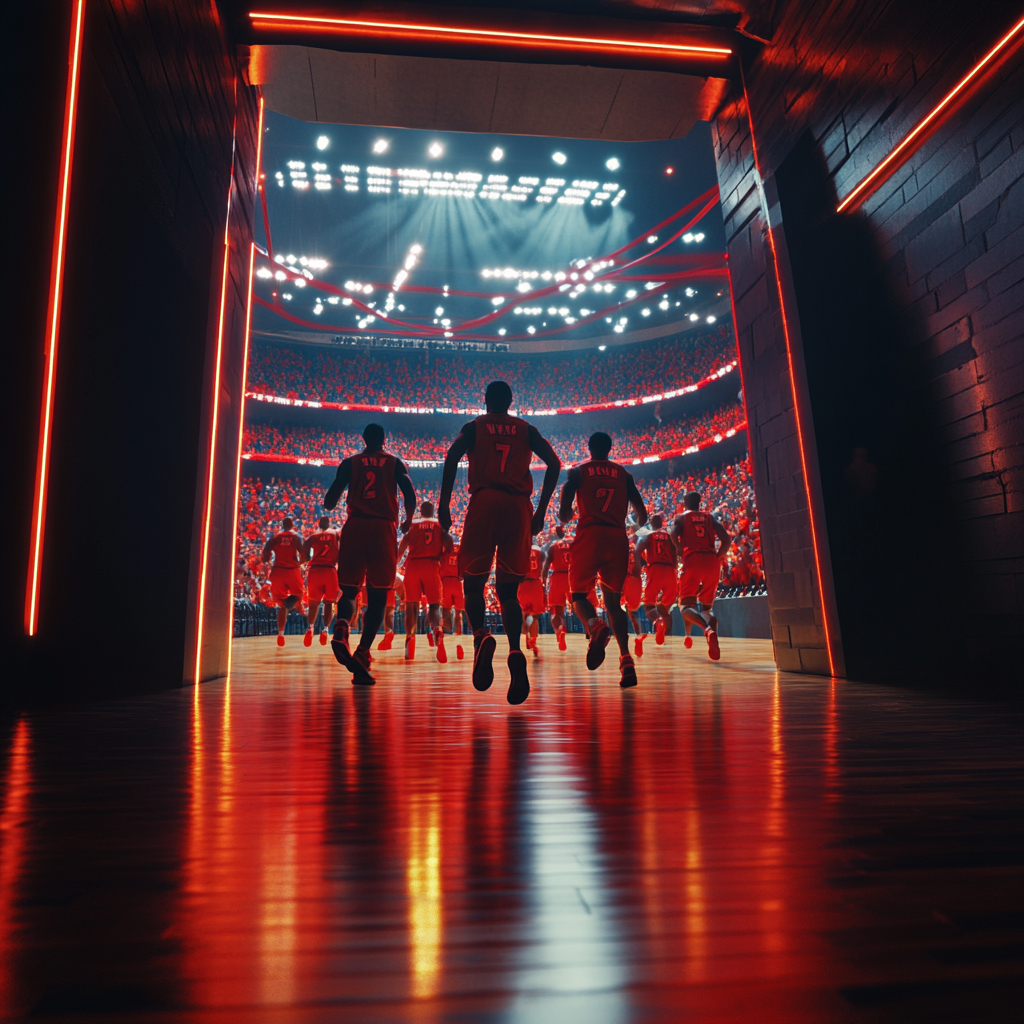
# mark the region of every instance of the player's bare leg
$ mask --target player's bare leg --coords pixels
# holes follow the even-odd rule
[[[634,642],[634,652],[637,657],[642,657],[643,651],[643,642],[646,638],[647,634],[642,632],[638,616],[635,611],[633,611],[620,605],[623,609],[628,617],[629,621],[633,627],[635,635]]]
[[[695,596],[688,596],[680,599],[681,610],[684,622],[699,626],[702,630],[708,642],[708,653],[710,659],[716,661],[720,659],[720,650],[717,632],[718,620],[712,613],[710,608],[706,611],[699,610],[696,606],[697,600]]]
[[[537,641],[539,634],[539,616],[534,614],[526,615],[525,622],[527,637],[527,647],[532,650],[535,658],[539,658],[539,654],[537,648]]]
[[[304,646],[309,647],[312,645],[313,629],[320,607],[320,601],[315,604],[311,602],[307,609],[307,623],[308,627],[304,639]]]
[[[359,587],[341,587],[341,595],[338,599],[338,614],[334,621],[334,637],[331,641],[331,648],[339,665],[344,665],[352,674],[352,682],[359,686],[371,686],[377,681],[370,675],[369,666],[370,642],[366,641],[366,651],[358,658],[349,648],[349,634],[351,630],[352,617],[356,614],[356,598],[359,593]],[[381,595],[380,610],[384,611],[384,602],[387,598],[387,591],[374,589],[373,593]],[[377,632],[378,627],[374,626],[373,633]],[[367,639],[365,630],[362,639]],[[367,587],[367,595],[371,592]],[[377,626],[381,625],[378,618]]]
[[[324,600],[322,603],[322,610],[323,614],[322,623],[322,630],[320,634],[320,644],[325,646],[328,642],[328,637],[332,622],[333,612],[333,602]]]
[[[508,703],[515,705],[522,704],[528,697],[530,688],[525,658],[521,649],[521,636],[523,624],[523,613],[518,597],[519,586],[523,577],[519,576],[496,582],[495,589],[501,609],[502,619],[509,645],[508,665],[510,672],[510,683],[507,697]]]
[[[471,575],[467,574],[463,577],[466,614],[473,632],[474,650],[474,660],[472,676],[474,687],[481,692],[486,690],[493,684],[493,659],[496,643],[486,624],[486,603],[484,594],[487,578],[485,574]]]
[[[418,629],[419,601],[407,601],[405,611],[405,631],[406,635],[405,646],[405,660],[415,660],[415,645]]]
[[[397,623],[397,614],[396,605],[393,603],[386,605],[384,620],[385,622],[385,633],[383,638],[378,645],[378,651],[386,651],[392,648],[393,640]]]
[[[428,628],[433,636],[437,662],[447,663],[447,654],[444,647],[444,632],[442,628],[442,619],[441,606],[437,604],[428,604],[427,613]]]
[[[602,584],[602,593],[606,613],[610,621],[611,629],[619,648],[620,687],[626,688],[638,685],[634,661],[629,652],[628,617],[621,603],[621,595],[610,590]]]
[[[278,604],[276,613],[278,630],[277,643],[278,646],[284,646],[284,633],[287,622],[288,610],[285,603]]]
[[[555,631],[559,650],[566,651],[566,623],[563,605],[552,605],[550,608],[552,626]]]

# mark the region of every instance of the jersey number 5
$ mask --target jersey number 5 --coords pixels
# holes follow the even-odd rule
[[[506,468],[507,459],[511,449],[511,445],[505,444],[494,444],[497,451],[501,452],[501,457],[500,472],[504,473]]]
[[[364,481],[362,497],[366,499],[372,499],[376,497],[375,485],[375,473],[371,471],[366,471]]]

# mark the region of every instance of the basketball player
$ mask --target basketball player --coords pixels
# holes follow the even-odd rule
[[[322,515],[318,522],[319,531],[306,538],[302,546],[303,561],[309,563],[307,574],[307,615],[308,629],[303,643],[308,648],[312,643],[313,628],[319,607],[323,602],[323,626],[320,636],[320,644],[327,645],[328,629],[332,619],[332,607],[337,601],[339,594],[337,567],[340,539],[339,531],[330,529],[330,518]]]
[[[555,529],[556,539],[549,543],[544,552],[543,574],[547,579],[547,603],[551,616],[551,622],[556,634],[558,649],[562,651],[566,650],[566,625],[564,613],[569,586],[568,580],[570,552],[573,540],[566,538],[564,526],[558,525]]]
[[[394,587],[387,591],[385,614],[385,633],[377,647],[377,651],[387,651],[392,649],[393,642],[398,621],[398,609],[404,609],[405,596],[404,578],[400,571],[396,571]]]
[[[394,585],[397,556],[398,489],[402,493],[405,509],[402,533],[408,530],[415,505],[415,492],[404,463],[384,449],[385,430],[379,424],[369,424],[363,432],[365,450],[343,460],[322,504],[328,510],[334,509],[347,488],[347,517],[341,532],[338,566],[338,581],[341,588],[332,646],[336,659],[353,673],[353,684],[372,685],[375,681],[369,670],[371,644],[383,620],[388,591]],[[367,587],[367,602],[361,639],[355,653],[349,650],[350,625],[355,608],[354,600],[365,580]]]
[[[267,540],[262,553],[262,561],[266,563],[273,562],[269,577],[273,602],[277,605],[277,621],[278,627],[277,646],[284,646],[284,634],[288,613],[297,606],[301,612],[304,587],[299,567],[303,543],[301,536],[295,531],[293,518],[285,516],[282,520],[282,530]]]
[[[444,648],[440,609],[442,600],[442,589],[440,566],[450,540],[446,531],[442,531],[434,513],[434,504],[425,500],[420,507],[421,519],[414,521],[399,545],[398,560],[408,553],[405,565],[405,625],[406,631],[405,660],[414,660],[418,616],[421,597],[427,602],[427,622],[433,636],[437,661],[447,663],[447,654]]]
[[[721,524],[708,513],[700,511],[701,495],[697,492],[688,492],[684,499],[685,511],[674,519],[669,531],[682,557],[682,571],[679,578],[678,601],[685,623],[699,626],[707,638],[709,659],[716,661],[721,658],[717,631],[718,621],[711,610],[721,575],[721,565],[732,543],[732,538]],[[698,593],[700,597],[701,611],[697,609]],[[716,551],[716,540],[721,543]]]
[[[540,547],[533,545],[530,552],[530,562],[528,570],[518,589],[518,598],[525,620],[527,641],[527,650],[532,650],[535,658],[540,658],[537,646],[537,638],[539,634],[539,617],[544,612],[546,604],[544,587],[541,578],[544,553]]]
[[[458,557],[459,549],[458,538],[450,532],[447,535],[451,545],[441,559],[442,607],[442,627],[444,631],[461,637],[463,626],[463,615],[465,608],[463,587],[458,571]],[[456,644],[457,659],[461,660],[465,657],[462,644]],[[454,618],[451,612],[454,608]]]
[[[671,631],[671,617],[669,607],[674,602],[677,586],[677,548],[672,538],[664,528],[664,519],[656,512],[650,519],[651,531],[637,543],[636,554],[646,563],[645,580],[642,598],[646,615],[655,625],[655,643],[663,646],[666,633]]]
[[[634,648],[635,657],[643,657],[643,643],[648,634],[642,633],[637,613],[642,600],[642,573],[640,563],[636,553],[635,536],[637,524],[633,524],[629,528],[630,537],[629,558],[629,566],[622,593],[622,604],[635,631]]]
[[[580,519],[570,557],[569,577],[573,603],[577,614],[588,627],[589,641],[586,662],[588,669],[595,670],[603,663],[608,642],[613,631],[619,648],[620,685],[625,688],[637,685],[635,664],[629,652],[627,617],[622,607],[621,596],[629,566],[629,541],[625,526],[628,505],[633,507],[639,525],[647,523],[646,507],[630,473],[624,467],[608,460],[613,441],[607,433],[595,432],[588,441],[591,459],[569,470],[561,495],[559,517],[564,523],[574,517],[573,500],[579,509]],[[599,578],[610,627],[599,619],[588,593]]]
[[[506,700],[515,706],[524,702],[530,693],[527,664],[520,645],[522,615],[517,588],[529,569],[531,538],[542,530],[547,507],[557,483],[561,465],[552,447],[531,424],[508,414],[513,398],[511,387],[505,381],[490,382],[485,393],[486,413],[464,426],[447,453],[443,473],[438,520],[446,531],[451,527],[450,501],[460,459],[468,453],[468,482],[470,497],[459,554],[459,569],[464,581],[466,612],[474,632],[473,686],[480,691],[488,689],[493,681],[493,657],[497,643],[487,628],[484,589],[496,556],[496,589],[510,652],[507,660],[511,678]],[[532,508],[532,453],[539,455],[547,467],[536,509]]]

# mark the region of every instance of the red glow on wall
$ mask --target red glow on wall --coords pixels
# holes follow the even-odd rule
[[[638,53],[652,55],[725,59],[732,55],[732,48],[703,44],[560,34],[527,32],[491,27],[474,27],[385,20],[375,20],[252,11],[249,15],[254,28],[280,29],[287,28],[376,37],[385,36],[415,40],[471,42],[519,46],[544,49]]]
[[[940,116],[952,108],[954,101],[965,99],[968,94],[968,87],[977,80],[980,74],[993,63],[999,55],[1008,52],[1008,47],[1024,38],[1024,17],[1008,31],[934,107],[928,112],[887,156],[865,177],[856,185],[838,205],[837,212],[854,209],[887,180],[895,172],[920,144],[924,142],[938,126]]]
[[[44,377],[33,506],[25,611],[25,632],[31,636],[38,631],[40,584],[52,435],[54,397],[66,249],[67,227],[80,75],[85,0],[75,0],[69,48],[69,65],[65,104],[57,210],[53,245],[48,303]]]

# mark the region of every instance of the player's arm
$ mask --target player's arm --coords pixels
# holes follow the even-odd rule
[[[568,471],[566,481],[562,488],[558,516],[561,522],[569,522],[574,516],[573,505],[580,482],[580,475],[577,467],[573,467]]]
[[[541,458],[547,466],[538,503],[531,522],[531,530],[532,536],[540,533],[543,527],[549,501],[556,488],[561,468],[561,462],[548,441],[542,437],[534,426],[529,425],[528,434],[531,450]]]
[[[541,568],[541,577],[545,584],[547,580],[549,567],[551,562],[551,553],[550,555],[551,544],[549,544],[542,549]]]
[[[300,563],[306,563],[310,561],[312,556],[312,547],[311,538],[307,538],[302,543],[300,549]]]
[[[475,438],[475,426],[471,423],[467,423],[462,429],[448,450],[443,468],[441,491],[438,502],[438,518],[443,530],[450,530],[452,523],[450,511],[450,500],[457,474],[458,465],[463,457],[472,449]]]
[[[720,546],[717,553],[720,559],[724,559],[734,539],[716,518],[712,517],[713,528],[720,542]]]
[[[267,563],[271,562],[273,536],[268,539],[263,548],[261,558],[262,562]]]
[[[408,532],[406,532],[399,545],[397,556],[397,561],[401,561],[409,546],[410,540]]]
[[[411,524],[416,506],[416,497],[414,488],[406,466],[401,459],[396,458],[395,473],[396,482],[403,496],[405,513],[405,518],[400,526],[401,532],[406,535]]]
[[[642,526],[646,524],[648,520],[648,515],[644,501],[639,491],[631,474],[627,474],[627,498],[635,513],[638,525]]]
[[[448,531],[443,531],[441,539],[442,556],[451,552],[454,546],[454,543],[450,534]]]
[[[351,481],[351,460],[347,457],[339,464],[335,479],[326,492],[323,503],[324,508],[329,511],[334,509],[340,500],[342,495]]]
[[[638,561],[642,561],[643,564],[647,564],[646,551],[650,534],[646,534],[637,541],[635,549]]]

